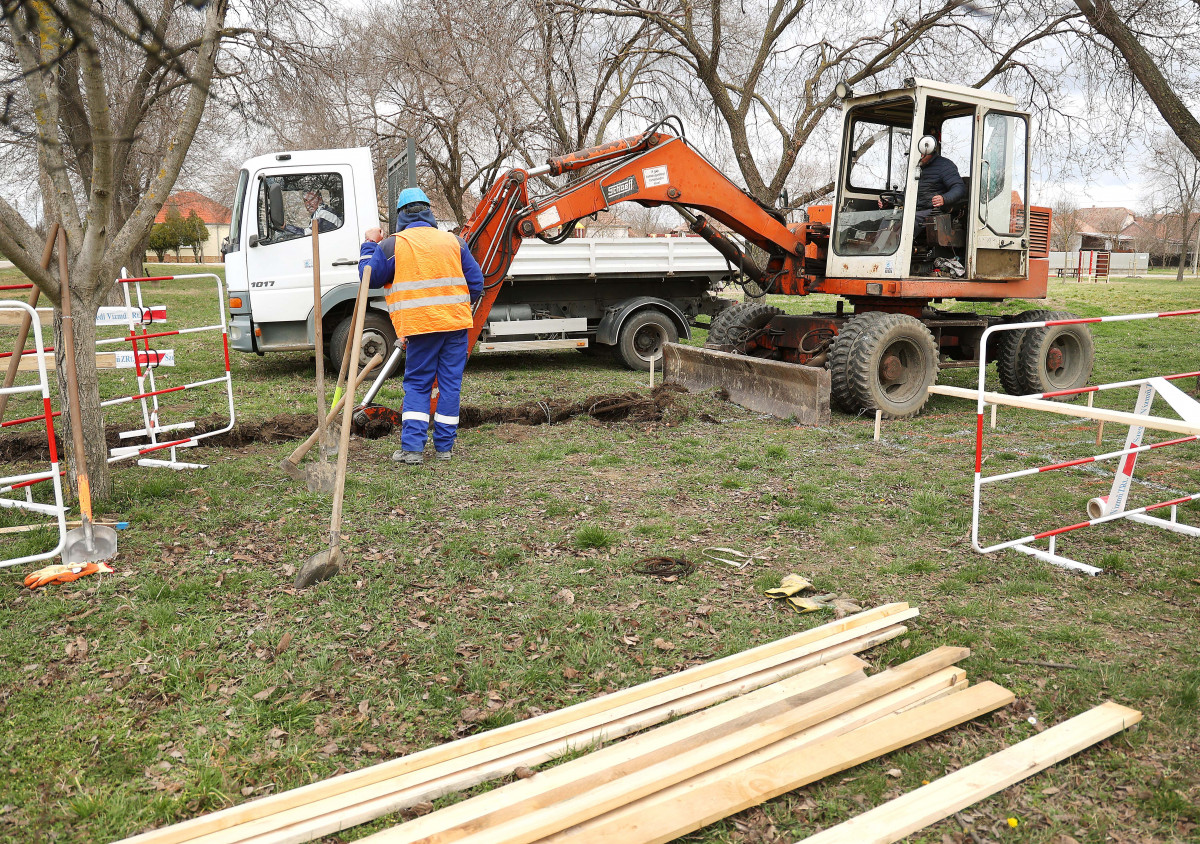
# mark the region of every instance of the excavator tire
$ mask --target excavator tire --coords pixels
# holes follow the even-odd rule
[[[846,368],[849,379],[850,401],[855,410],[880,410],[885,418],[894,419],[908,418],[917,415],[928,400],[928,387],[936,382],[939,359],[938,347],[929,329],[917,319],[908,315],[869,311],[853,320],[861,326],[849,347]]]
[[[740,306],[736,304],[725,309],[711,319],[709,324],[708,333],[706,340],[706,344],[711,344],[718,345],[717,341],[713,338],[724,336],[723,332],[731,317],[732,312]]]
[[[866,322],[863,318],[866,314],[852,316],[843,324],[840,331],[833,339],[829,348],[827,367],[831,377],[831,402],[838,408],[848,413],[856,413],[859,407],[855,406],[850,386],[850,368],[849,364],[851,349],[857,339],[861,336]]]
[[[1094,362],[1094,345],[1090,330],[1085,324],[1026,329],[1017,353],[1017,370],[1027,394],[1076,389],[1085,386],[1090,378]],[[1074,315],[1063,312],[1056,312],[1043,319],[1075,319]],[[1052,397],[1053,401],[1067,401],[1079,397],[1072,395]]]
[[[1028,329],[999,332],[994,339],[995,352],[988,355],[994,357],[1003,390],[1010,395],[1022,395],[1032,392],[1042,392],[1033,389],[1027,385],[1021,375],[1018,364],[1020,348]],[[1061,313],[1042,309],[1035,309],[1019,313],[1011,320],[1015,322],[1029,322],[1063,318],[1070,318]]]
[[[745,302],[728,309],[723,313],[730,315],[715,328],[710,328],[708,343],[715,345],[743,346],[748,336],[766,325],[773,317],[784,313],[782,309],[759,302]]]

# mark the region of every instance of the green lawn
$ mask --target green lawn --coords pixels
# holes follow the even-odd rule
[[[461,432],[455,463],[403,470],[389,461],[399,438],[353,443],[346,502],[347,571],[300,595],[289,588],[294,570],[326,540],[330,502],[288,480],[277,468],[295,442],[197,449],[190,456],[212,468],[182,473],[117,464],[115,498],[101,506],[103,516],[126,519],[115,575],[30,594],[20,584],[28,569],[0,571],[2,641],[0,839],[103,841],[363,766],[639,682],[829,620],[784,612],[761,593],[790,571],[870,605],[903,599],[923,610],[909,635],[868,655],[879,668],[945,643],[973,648],[963,665],[973,680],[994,679],[1018,695],[1010,708],[690,835],[686,842],[793,841],[1111,698],[1146,712],[1142,726],[977,805],[961,816],[979,839],[1061,842],[1197,840],[1200,797],[1200,555],[1196,541],[1136,524],[1109,525],[1060,537],[1058,552],[1106,567],[1097,579],[1073,575],[1014,552],[977,556],[969,544],[974,438],[973,404],[937,396],[917,419],[884,423],[882,441],[872,442],[873,420],[835,413],[828,428],[803,428],[703,395],[686,396],[662,423],[605,425],[583,417],[556,426],[487,425]],[[646,388],[647,379],[606,360],[567,352],[476,357],[467,368],[463,403],[488,407]],[[1086,498],[1107,492],[1111,462],[1015,481],[988,493],[981,528],[987,542],[1082,520]],[[1198,319],[1098,325],[1096,382],[1199,369]],[[985,474],[1095,454],[1096,425],[1001,409],[999,430],[988,433]],[[314,410],[311,353],[233,357],[238,416],[246,421]],[[1050,306],[1086,316],[1200,307],[1200,282],[1146,279],[1094,285],[1052,281]],[[1135,504],[1200,490],[1200,446],[1152,451],[1138,463]],[[707,565],[673,584],[633,574],[634,561],[655,553],[690,556],[714,544],[752,551],[758,561],[743,572]],[[216,296],[198,284],[148,287],[150,304],[167,304],[173,327],[206,318]],[[163,341],[193,361],[163,375],[165,385],[214,374],[220,362],[199,337]],[[188,392],[163,401],[166,422],[219,411],[220,404]],[[911,839],[963,841],[961,822],[950,819]],[[347,842],[396,822],[391,817],[326,839]],[[771,297],[771,302],[795,313],[832,302]],[[4,557],[46,538],[2,536]],[[1097,403],[1129,410],[1133,393],[1102,394]],[[1119,450],[1125,430],[1105,427],[1102,449]],[[974,370],[948,370],[942,380],[971,387]],[[109,373],[105,386],[129,385],[131,375]],[[379,400],[398,407],[399,391],[389,386]],[[1191,506],[1179,518],[1200,525],[1200,508]],[[21,515],[3,510],[0,524],[21,523]],[[1009,303],[1006,313],[1040,304]]]

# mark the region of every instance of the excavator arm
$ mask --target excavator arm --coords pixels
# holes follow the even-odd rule
[[[795,289],[794,280],[803,268],[804,244],[802,236],[790,230],[780,217],[747,194],[690,147],[683,138],[653,128],[638,135],[552,159],[540,168],[510,170],[493,184],[463,228],[462,235],[482,268],[486,291],[477,306],[469,340],[472,347],[483,328],[511,263],[523,240],[557,229],[564,234],[575,222],[621,202],[634,202],[649,207],[671,205],[683,215],[692,231],[708,240],[730,263],[762,286]],[[548,194],[534,198],[529,195],[529,181],[542,175],[559,176],[587,169],[587,173]],[[767,261],[761,264],[709,222],[711,217],[767,253]]]

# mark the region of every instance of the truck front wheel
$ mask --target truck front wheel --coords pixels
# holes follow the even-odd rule
[[[381,354],[386,361],[396,340],[396,334],[389,318],[385,315],[369,310],[365,316],[363,333],[358,364],[360,370],[377,354]],[[353,314],[351,313],[336,326],[330,338],[328,353],[334,369],[340,371],[344,354],[353,326]]]
[[[677,342],[679,338],[678,329],[670,317],[660,311],[654,310],[644,310],[636,313],[626,321],[619,332],[617,346],[621,359],[632,370],[648,371],[653,360],[657,368],[661,368],[658,362],[661,361],[663,344]]]

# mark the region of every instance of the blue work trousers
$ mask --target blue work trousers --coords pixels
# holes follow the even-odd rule
[[[436,411],[433,415],[433,438],[437,452],[451,452],[455,442],[459,417],[461,384],[468,353],[468,328],[454,331],[412,335],[407,338],[404,381],[403,422],[401,446],[404,451],[424,451],[430,423],[431,395],[435,379],[439,392]]]

